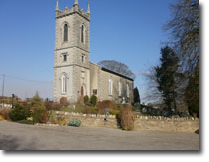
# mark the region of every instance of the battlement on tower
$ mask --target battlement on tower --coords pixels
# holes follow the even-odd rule
[[[74,14],[78,14],[82,17],[89,21],[90,21],[90,13],[87,12],[89,11],[85,12],[84,11],[84,10],[79,8],[79,5],[78,4],[74,4],[71,8],[65,7],[65,9],[63,11],[58,9],[55,11],[55,18],[57,19],[67,16]]]

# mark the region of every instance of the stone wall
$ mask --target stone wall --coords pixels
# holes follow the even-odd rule
[[[91,127],[110,128],[118,128],[117,123],[116,116],[114,115],[109,115],[107,121],[104,121],[105,115],[86,114],[72,113],[65,112],[61,112],[57,111],[56,114],[57,117],[63,117],[64,119],[68,121],[73,119],[77,119],[81,121],[81,127]]]
[[[149,116],[135,116],[134,119],[134,129],[135,131],[146,130],[153,130],[171,132],[173,131],[178,132],[194,132],[199,129],[199,119],[197,118],[173,118]],[[108,115],[107,120],[108,121],[104,121],[105,115],[85,114],[62,112],[58,111],[55,113],[57,117],[62,117],[66,119],[68,121],[73,119],[77,119],[81,121],[81,127],[92,127],[111,128],[119,128],[116,117],[115,115]]]
[[[135,130],[154,130],[172,132],[172,131],[179,132],[194,132],[199,129],[199,119],[197,118],[173,118],[162,117],[142,116],[136,116],[135,119],[134,124]]]

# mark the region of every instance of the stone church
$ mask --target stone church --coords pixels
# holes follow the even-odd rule
[[[88,2],[88,8],[86,13],[84,10],[79,8],[78,0],[75,0],[74,5],[70,8],[66,7],[64,11],[60,10],[58,4],[58,0],[55,11],[56,22],[55,37],[55,45],[54,68],[54,101],[59,102],[62,97],[67,98],[69,102],[74,103],[78,102],[80,98],[86,95],[91,96],[96,94],[98,101],[107,100],[111,100],[117,103],[121,103],[125,101],[127,103],[131,103],[133,100],[133,88],[134,80],[122,74],[115,72],[100,66],[91,62],[90,61],[90,48],[89,44],[90,30],[90,7]]]

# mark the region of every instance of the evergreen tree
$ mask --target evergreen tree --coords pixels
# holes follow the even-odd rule
[[[191,116],[192,115],[196,114],[198,118],[199,116],[199,67],[198,65],[194,75],[190,77],[188,85],[185,92],[185,97],[188,105],[188,109]]]
[[[137,86],[136,89],[135,87],[133,91],[135,92],[133,92],[134,96],[134,103],[139,103],[140,105],[140,97],[139,92]]]
[[[176,105],[177,91],[178,85],[177,87],[176,79],[178,75],[178,72],[177,74],[179,60],[173,49],[167,46],[166,47],[161,49],[161,57],[160,59],[161,65],[154,68],[155,69],[155,73],[156,81],[158,84],[158,89],[162,94],[162,95],[164,102],[168,109],[168,111],[171,111],[173,108],[176,112]]]
[[[45,106],[43,101],[40,97],[38,91],[37,91],[35,95],[31,100],[31,107],[33,110],[38,109],[45,109]]]

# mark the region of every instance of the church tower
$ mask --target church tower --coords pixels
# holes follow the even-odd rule
[[[75,0],[74,5],[70,8],[65,7],[63,11],[59,9],[59,4],[58,0],[57,1],[55,12],[56,25],[55,32],[55,40],[54,73],[54,101],[59,102],[62,97],[64,97],[72,103],[77,102],[79,98],[86,95],[90,96],[90,73],[89,56],[90,52],[89,43],[89,35],[90,13],[90,8],[88,3],[88,8],[86,12],[79,8],[79,4],[78,0]]]

